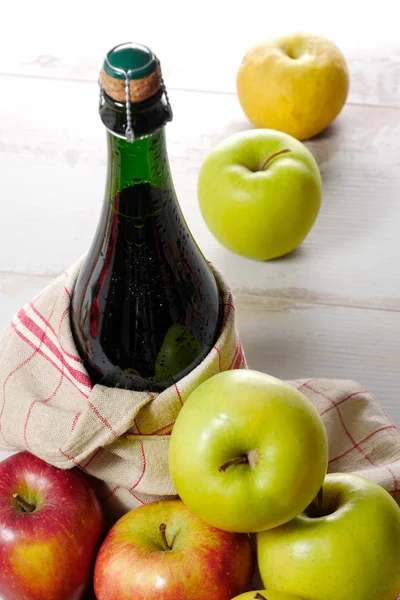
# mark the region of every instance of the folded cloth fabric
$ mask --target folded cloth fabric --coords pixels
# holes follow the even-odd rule
[[[235,308],[231,292],[220,274],[214,270],[224,306],[224,316],[222,329],[214,347],[201,364],[182,380],[158,395],[146,392],[136,392],[99,385],[92,386],[75,346],[71,331],[69,315],[72,292],[82,263],[82,259],[63,275],[58,278],[19,311],[4,334],[0,346],[0,447],[7,449],[26,449],[51,464],[66,469],[76,466],[103,482],[102,494],[108,496],[113,509],[118,513],[154,499],[176,495],[169,473],[167,455],[169,435],[180,408],[190,392],[204,380],[221,371],[246,367],[245,359],[235,323]]]
[[[0,347],[0,447],[10,450],[27,450],[56,466],[65,469],[78,467],[90,476],[112,521],[130,509],[153,500],[172,497],[176,493],[168,471],[168,441],[173,425],[181,407],[190,392],[204,380],[221,371],[246,367],[245,357],[236,327],[234,299],[221,274],[214,270],[225,308],[223,328],[213,349],[202,363],[185,378],[159,395],[143,392],[135,392],[98,385],[92,386],[75,347],[71,332],[69,316],[71,294],[81,265],[81,260],[64,275],[55,280],[34,299],[19,311],[4,334]],[[400,503],[400,435],[382,408],[357,382],[327,379],[289,381],[314,403],[322,416],[329,438],[329,472],[355,472],[378,482]]]
[[[400,434],[382,407],[368,391],[356,382],[347,380],[317,379],[288,381],[308,397],[317,408],[323,420],[329,440],[329,472],[352,472],[368,478],[376,482],[386,489],[400,505]]]

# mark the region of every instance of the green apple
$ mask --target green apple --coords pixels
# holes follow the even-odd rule
[[[255,590],[250,592],[246,592],[236,597],[231,600],[302,600],[297,596],[276,591],[272,590]]]
[[[238,133],[228,137],[211,150],[202,164],[198,179],[198,200],[203,217],[212,234],[226,247],[236,253],[252,259],[266,260],[275,258],[289,253],[302,243],[316,220],[321,205],[321,178],[316,161],[306,146],[288,134],[270,129],[257,129]]]
[[[165,381],[185,370],[191,364],[195,361],[202,351],[202,347],[200,343],[191,333],[189,328],[181,324],[173,324],[168,330],[166,334],[156,360],[155,369],[155,380],[158,382]]]
[[[314,503],[301,515],[292,521],[273,530],[258,533],[256,537],[258,564],[264,586],[299,595],[304,600],[395,600],[400,591],[400,509],[392,497],[378,484],[357,475],[340,473],[327,475],[323,487],[322,501],[319,506]]]
[[[327,436],[321,419],[315,407],[303,394],[287,383],[266,374],[251,370],[233,370],[217,374],[199,385],[189,396],[179,413],[171,435],[169,450],[169,462],[170,472],[178,494],[191,510],[208,523],[223,530],[237,532],[255,532],[279,525],[294,518],[308,506],[321,488],[326,473],[328,456]]]

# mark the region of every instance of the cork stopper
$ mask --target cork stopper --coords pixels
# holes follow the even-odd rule
[[[160,88],[162,84],[162,78],[160,65],[158,60],[152,51],[145,46],[132,43],[126,43],[117,46],[108,53],[105,59],[100,75],[100,82],[106,94],[113,99],[122,103],[126,102],[126,84],[129,83],[130,102],[135,103],[144,101],[154,95]]]

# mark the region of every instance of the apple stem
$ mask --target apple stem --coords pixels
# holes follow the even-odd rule
[[[248,457],[244,455],[240,456],[238,456],[228,460],[224,464],[220,466],[218,470],[221,472],[225,472],[229,466],[236,464],[241,464],[248,463]]]
[[[273,153],[266,158],[261,165],[260,169],[261,171],[266,170],[266,169],[274,158],[282,154],[287,153],[292,151],[288,148],[284,148],[286,149],[283,149]]]
[[[29,503],[16,493],[17,494],[13,494],[13,497],[16,501],[23,509],[26,513],[30,513],[34,511],[36,507],[33,505]]]
[[[166,536],[166,525],[167,524],[164,523],[160,524],[159,529],[162,541],[163,549],[164,551],[171,550],[171,548],[168,544]]]
[[[254,600],[267,600],[267,598],[259,593],[258,592],[253,596]]]

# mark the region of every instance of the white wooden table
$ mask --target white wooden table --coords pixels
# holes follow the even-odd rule
[[[132,40],[149,45],[161,59],[175,117],[167,129],[169,153],[177,192],[189,225],[206,256],[224,273],[237,298],[238,323],[250,367],[284,378],[313,377],[351,378],[359,381],[375,395],[400,427],[400,46],[395,1],[376,4],[354,1],[327,3],[306,0],[285,2],[205,0],[197,4],[176,1],[143,3],[121,0],[115,5],[73,0],[56,5],[48,0],[3,5],[0,44],[0,329],[21,305],[87,250],[94,233],[102,202],[106,154],[104,130],[97,113],[98,93],[97,78],[104,53],[116,43]],[[245,51],[264,38],[303,29],[328,36],[340,46],[348,59],[351,76],[351,92],[345,110],[326,133],[307,144],[318,161],[324,181],[323,206],[313,230],[301,248],[289,257],[266,263],[247,260],[228,252],[210,235],[199,213],[196,194],[197,173],[204,157],[214,144],[232,133],[251,127],[239,107],[235,91],[236,70]]]

